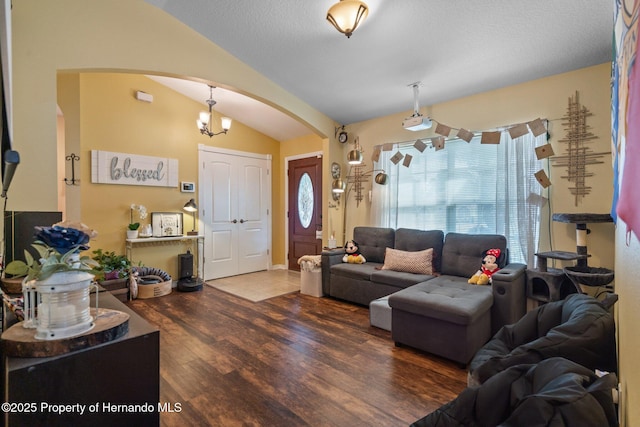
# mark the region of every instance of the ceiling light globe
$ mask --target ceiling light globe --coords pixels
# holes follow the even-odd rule
[[[221,120],[221,124],[222,128],[224,131],[228,131],[230,129],[232,121],[232,119],[227,117],[222,117]]]
[[[205,125],[207,125],[209,122],[210,118],[210,114],[207,112],[200,112],[199,115],[199,122],[201,122]]]
[[[348,154],[347,159],[348,163],[352,165],[356,165],[361,164],[363,160],[363,156],[360,150],[350,150]]]
[[[332,192],[335,193],[342,193],[345,191],[346,187],[346,182],[341,179],[337,178],[339,179],[334,179],[332,182]]]
[[[382,171],[375,176],[375,182],[380,185],[386,185],[388,181],[388,175]]]
[[[366,4],[361,1],[355,0],[342,0],[334,5],[327,11],[327,20],[339,31],[344,34],[349,38],[356,29],[366,18],[368,14],[368,8]]]

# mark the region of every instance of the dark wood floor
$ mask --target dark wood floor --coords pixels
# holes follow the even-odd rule
[[[203,291],[188,293],[177,292],[158,298],[132,301],[127,305],[161,329],[161,402],[181,403],[180,413],[162,413],[162,426],[305,426],[406,426],[457,396],[466,385],[466,372],[454,363],[407,348],[394,346],[389,332],[370,326],[367,308],[327,298],[317,298],[295,293],[256,303],[250,302],[204,285]]]

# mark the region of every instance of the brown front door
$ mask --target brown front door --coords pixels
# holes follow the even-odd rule
[[[288,165],[288,188],[289,198],[288,202],[289,210],[288,215],[289,231],[288,254],[288,269],[293,270],[299,270],[298,259],[304,255],[313,255],[320,254],[322,250],[322,240],[317,238],[316,232],[321,233],[322,229],[322,204],[321,200],[322,188],[322,158],[316,157],[307,158],[290,161]]]

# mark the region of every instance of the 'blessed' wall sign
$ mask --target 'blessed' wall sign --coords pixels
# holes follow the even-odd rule
[[[92,150],[92,183],[173,187],[178,187],[178,160],[166,158]]]

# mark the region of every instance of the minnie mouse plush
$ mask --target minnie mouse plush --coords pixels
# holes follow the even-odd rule
[[[492,283],[492,275],[496,272],[500,270],[498,263],[501,253],[500,249],[490,249],[486,251],[482,261],[482,265],[480,269],[467,281],[471,284],[486,285]]]
[[[365,257],[359,252],[357,243],[355,241],[351,240],[345,243],[345,251],[346,253],[343,258],[343,262],[347,263],[362,264],[366,262]]]

